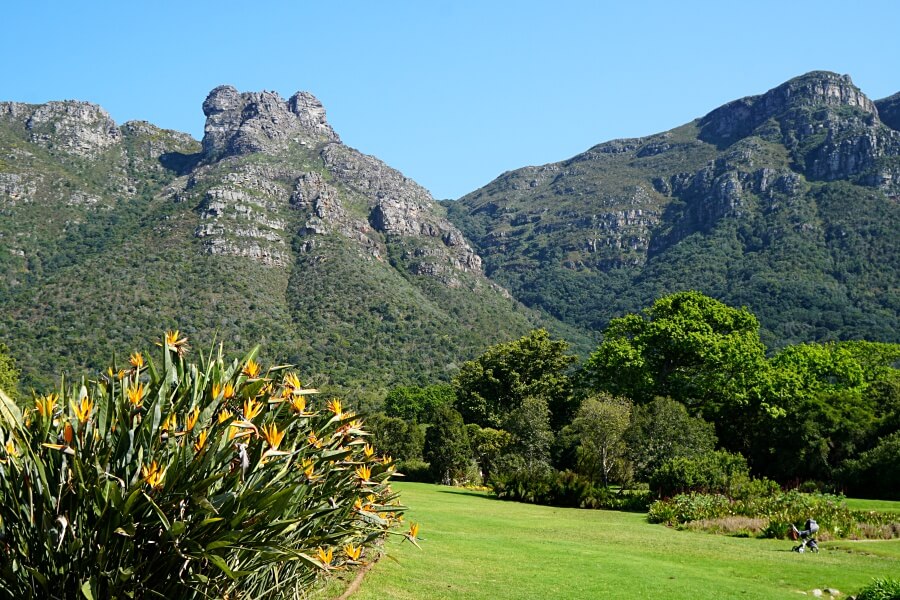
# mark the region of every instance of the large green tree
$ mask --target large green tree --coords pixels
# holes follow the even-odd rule
[[[630,423],[632,407],[631,402],[623,398],[615,398],[605,394],[588,398],[582,403],[570,427],[579,441],[577,448],[577,470],[593,482],[601,483],[607,488],[613,478],[623,481],[628,478],[625,435]]]
[[[774,392],[781,387],[772,382],[772,372],[759,336],[759,323],[746,308],[733,308],[695,291],[672,294],[658,300],[641,314],[630,314],[612,321],[604,333],[604,341],[586,362],[582,374],[585,387],[630,398],[639,404],[645,404],[660,396],[667,396],[685,405],[691,413],[715,423],[720,443],[733,450],[746,452],[754,442],[755,430],[768,426],[771,419],[784,416],[779,395]]]
[[[538,329],[515,341],[494,345],[478,358],[463,364],[453,382],[457,397],[455,405],[468,423],[476,423],[483,427],[501,427],[510,412],[520,406],[527,397],[538,397],[545,399],[549,408],[554,428],[558,428],[570,418],[573,406],[571,398],[572,386],[568,372],[576,357],[567,353],[568,345],[566,341],[552,339],[546,330]]]
[[[531,469],[549,466],[550,450],[554,438],[550,423],[550,412],[547,402],[543,397],[535,396],[528,396],[519,405],[507,414],[504,424],[504,429],[510,433],[512,439],[509,447],[512,453],[522,458],[525,467]]]
[[[379,453],[386,454],[399,461],[422,460],[425,437],[425,426],[412,421],[406,421],[396,417],[392,417],[379,413],[373,413],[366,417],[366,424],[372,434],[372,442]]]
[[[830,480],[839,465],[876,445],[880,436],[895,430],[898,404],[891,401],[891,391],[900,380],[900,372],[892,366],[900,354],[900,345],[864,342],[840,342],[820,344],[801,344],[787,347],[771,359],[771,381],[776,383],[771,392],[778,395],[787,418],[778,420],[757,431],[757,442],[753,444],[748,455],[755,466],[763,466],[765,474],[781,480],[802,479]]]
[[[436,408],[443,405],[452,406],[455,396],[452,386],[445,384],[437,384],[426,386],[396,386],[387,395],[384,401],[383,410],[389,416],[422,423],[429,422]]]
[[[746,308],[733,308],[694,290],[670,295],[658,300],[641,314],[630,314],[612,321],[603,333],[604,341],[590,357],[584,367],[585,380],[590,387],[630,398],[639,403],[646,403],[659,396],[668,396],[710,417],[717,416],[724,406],[749,402],[759,386],[758,377],[766,366],[765,348],[759,338],[759,322]]]
[[[475,424],[467,424],[467,430],[473,457],[480,469],[483,481],[488,481],[496,470],[496,466],[499,460],[512,444],[512,435],[507,431],[490,428],[482,428]]]
[[[459,412],[448,406],[439,406],[435,411],[431,423],[428,427],[425,435],[424,452],[424,458],[430,465],[430,469],[434,480],[446,484],[450,484],[455,480],[461,479],[471,459],[471,449],[466,426]]]
[[[639,405],[634,408],[631,423],[625,437],[628,447],[628,456],[632,465],[634,476],[638,481],[649,481],[651,475],[667,461],[678,457],[695,458],[715,449],[716,439],[713,425],[698,417],[691,417],[683,404],[668,398],[660,397],[645,405]]]

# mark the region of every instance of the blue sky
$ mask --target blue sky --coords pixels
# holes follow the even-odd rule
[[[211,88],[227,82],[243,91],[274,90],[286,97],[299,90],[308,90],[323,100],[330,122],[346,143],[380,158],[428,188],[438,198],[456,198],[485,184],[507,169],[562,160],[610,138],[645,136],[683,124],[732,99],[763,92],[794,76],[819,68],[847,74],[873,100],[900,91],[899,1],[792,1],[716,2],[483,1],[244,1],[62,2],[6,0],[2,10],[0,100],[39,102],[56,99],[82,99],[103,105],[119,123],[136,118],[202,137],[202,101]]]

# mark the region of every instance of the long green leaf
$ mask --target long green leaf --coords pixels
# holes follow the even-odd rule
[[[20,409],[10,397],[0,388],[0,421],[8,429],[12,429],[19,430],[23,429],[22,414]]]
[[[171,527],[171,523],[162,510],[150,496],[143,492],[143,497],[146,499],[153,510],[159,518],[165,530],[168,531]]]
[[[237,576],[228,565],[226,561],[220,556],[213,554],[211,554],[206,556],[210,561],[212,563],[216,566],[231,579],[235,580]]]

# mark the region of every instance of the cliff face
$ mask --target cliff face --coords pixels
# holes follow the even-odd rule
[[[299,92],[286,101],[273,92],[241,93],[229,86],[214,88],[202,106],[207,119],[200,164],[175,194],[179,200],[198,204],[201,222],[196,231],[207,253],[249,257],[265,264],[284,267],[294,259],[287,246],[293,235],[301,236],[300,252],[314,254],[319,236],[338,235],[350,243],[362,257],[382,261],[392,256],[396,266],[412,274],[431,277],[448,286],[461,287],[466,274],[473,275],[470,285],[484,285],[480,261],[457,228],[448,221],[427,191],[381,161],[344,145],[328,123],[321,103],[309,93]],[[299,227],[285,232],[288,222],[301,221]]]
[[[523,300],[569,322],[601,327],[613,316],[649,305],[661,293],[695,287],[731,303],[748,304],[763,319],[768,341],[774,345],[836,336],[864,336],[895,341],[898,319],[898,255],[895,251],[900,227],[900,133],[894,128],[897,96],[873,103],[846,76],[816,71],[787,82],[763,94],[731,102],[686,125],[655,136],[604,143],[564,162],[507,172],[488,185],[447,206],[453,219],[473,241],[489,274]],[[851,263],[855,273],[843,271]]]
[[[7,340],[31,381],[39,381],[58,351],[70,358],[61,366],[75,368],[91,365],[93,350],[106,359],[129,344],[144,343],[163,327],[174,327],[209,340],[218,334],[247,343],[262,341],[275,359],[298,363],[302,369],[342,383],[377,385],[419,377],[447,378],[459,362],[493,342],[523,333],[534,325],[533,317],[483,274],[480,258],[425,189],[381,161],[343,145],[327,121],[323,105],[312,95],[302,91],[285,100],[274,92],[240,92],[228,85],[215,88],[202,104],[206,120],[203,142],[138,121],[117,126],[101,107],[82,102],[54,102],[43,105],[0,103],[0,305],[0,339]],[[84,338],[100,321],[110,328],[103,340]],[[28,323],[40,325],[41,343]]]

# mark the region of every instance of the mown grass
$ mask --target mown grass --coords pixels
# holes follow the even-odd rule
[[[432,485],[407,483],[399,485],[404,503],[411,507],[407,519],[421,523],[421,551],[407,543],[389,542],[388,555],[370,571],[355,599],[487,598],[504,599],[588,598],[757,599],[796,598],[800,591],[829,587],[848,593],[856,592],[874,578],[900,573],[900,556],[890,550],[878,553],[824,543],[818,555],[791,553],[791,541],[734,538],[672,529],[647,523],[644,514],[555,508],[500,501],[480,493]],[[896,542],[879,542],[879,548],[896,548]]]
[[[858,499],[848,498],[846,502],[849,508],[856,510],[869,510],[883,512],[896,512],[900,513],[900,501],[880,500]]]

